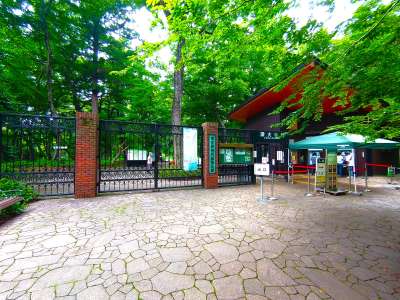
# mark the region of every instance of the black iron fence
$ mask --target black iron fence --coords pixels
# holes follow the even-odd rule
[[[0,114],[0,140],[1,144],[0,151],[0,177],[6,177],[22,181],[30,185],[42,195],[50,195],[73,194],[74,190],[75,135],[75,119],[62,117],[4,114]]]
[[[100,121],[100,139],[99,143],[100,161],[99,192],[129,191],[138,190],[158,189],[202,186],[202,127],[178,126],[119,121]],[[188,150],[195,158],[195,162],[184,161]],[[188,135],[191,140],[184,139],[184,135]]]
[[[99,125],[99,156],[98,189],[99,193],[120,191],[151,190],[202,186],[203,132],[202,127],[188,126],[179,126],[133,122],[100,120]],[[0,177],[8,177],[22,181],[32,186],[42,195],[62,195],[74,193],[75,163],[75,118],[5,114],[0,114]],[[261,161],[262,157],[267,157],[273,169],[287,169],[287,140],[281,140],[276,135],[266,132],[251,130],[219,128],[219,179],[219,185],[231,185],[250,184],[255,182],[253,163]]]

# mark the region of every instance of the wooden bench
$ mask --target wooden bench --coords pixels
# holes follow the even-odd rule
[[[4,209],[24,199],[20,196],[7,196],[1,199],[0,200],[0,210]],[[6,192],[15,192],[18,190],[10,190]],[[1,189],[0,192],[2,192]]]

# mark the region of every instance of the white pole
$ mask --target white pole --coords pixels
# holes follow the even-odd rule
[[[311,183],[310,172],[308,168],[307,170],[308,179],[307,186],[307,194],[306,192],[305,196],[308,197],[314,196],[315,195],[311,193],[310,188]]]
[[[269,200],[277,200],[276,196],[275,198],[274,195],[274,170],[272,171],[272,175],[271,190],[271,197],[269,197]]]
[[[357,193],[357,189],[356,176],[355,170],[353,170],[354,184],[354,193]]]
[[[287,165],[288,175],[287,180],[289,184],[290,181],[290,176],[291,178],[290,173],[290,156],[291,152],[289,148],[288,147],[288,152]]]
[[[263,176],[261,176],[261,199],[263,202],[264,198],[263,183]]]
[[[365,178],[365,187],[364,192],[368,192],[372,191],[368,188],[368,164],[366,160],[365,161],[365,168],[364,172]]]
[[[318,162],[316,162],[315,166],[314,177],[315,181],[314,179],[314,193],[318,192],[317,191],[317,168]]]

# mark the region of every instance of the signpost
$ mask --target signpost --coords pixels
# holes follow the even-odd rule
[[[266,196],[264,196],[264,191],[263,182],[264,176],[269,176],[270,174],[270,168],[269,164],[263,163],[260,164],[258,163],[254,164],[254,173],[255,175],[260,177],[261,181],[261,195],[257,200],[262,203],[266,203],[267,202],[269,198]]]
[[[316,163],[315,178],[315,188],[314,186],[315,192],[323,190],[325,195],[326,185],[326,162],[324,158],[318,158]]]

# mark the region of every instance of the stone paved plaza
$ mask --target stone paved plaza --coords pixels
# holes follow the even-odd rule
[[[243,299],[400,299],[400,192],[392,189],[377,190],[361,197],[353,196],[304,198],[304,187],[281,184],[277,189],[279,200],[266,204],[260,204],[254,201],[259,189],[256,185],[208,190],[199,189],[136,194],[114,195],[85,200],[63,199],[49,199],[33,203],[26,213],[0,225],[0,299]]]

